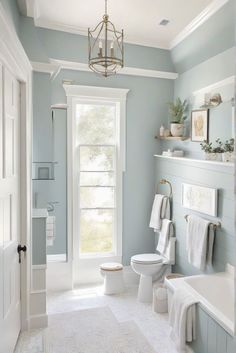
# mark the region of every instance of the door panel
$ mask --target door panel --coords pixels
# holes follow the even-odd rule
[[[20,207],[19,198],[19,187],[20,183],[18,170],[20,151],[19,128],[19,113],[20,109],[19,100],[19,94],[20,86],[16,79],[4,68],[0,64],[0,162],[0,262],[0,353],[13,353],[14,347],[20,331],[20,267],[18,259],[17,247],[20,242],[20,222],[19,211]]]

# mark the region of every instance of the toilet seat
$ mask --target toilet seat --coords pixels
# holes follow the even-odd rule
[[[139,264],[157,264],[163,262],[163,257],[157,254],[137,254],[139,255],[134,255],[131,259],[132,262]]]
[[[113,262],[111,263],[105,263],[100,265],[100,269],[104,271],[121,271],[123,268],[122,264]]]

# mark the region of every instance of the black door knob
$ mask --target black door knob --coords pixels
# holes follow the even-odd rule
[[[19,255],[19,263],[21,263],[21,253],[23,250],[24,254],[27,250],[27,249],[26,245],[22,246],[19,244],[17,248],[17,251]]]

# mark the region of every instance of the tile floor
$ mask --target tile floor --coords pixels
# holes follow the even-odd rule
[[[177,353],[174,343],[170,340],[170,328],[168,324],[168,318],[166,314],[157,314],[153,312],[150,304],[144,304],[137,302],[137,286],[129,287],[124,294],[117,296],[107,296],[103,295],[101,286],[95,286],[91,287],[83,287],[72,291],[49,294],[48,297],[48,314],[67,312],[103,306],[109,306],[118,321],[123,322],[131,320],[134,320],[146,338],[157,353]]]

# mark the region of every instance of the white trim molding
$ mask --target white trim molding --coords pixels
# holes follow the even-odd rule
[[[52,63],[36,62],[31,62],[31,63],[33,70],[33,71],[43,73],[50,74],[51,77],[59,68],[59,66],[57,65],[53,65]]]
[[[126,43],[151,47],[167,50],[171,50],[185,39],[198,28],[204,23],[222,7],[230,0],[213,0],[208,6],[187,25],[173,40],[162,45],[157,45],[156,43],[152,43],[146,41],[132,40],[132,38],[126,39]],[[27,11],[27,15],[34,18],[34,23],[36,27],[45,28],[47,29],[60,31],[80,35],[87,36],[87,28],[78,26],[70,25],[42,18],[39,8],[35,0],[18,0],[21,9],[25,16]]]
[[[61,70],[70,70],[87,72],[94,73],[89,69],[88,64],[84,63],[67,61],[63,60],[51,59],[49,63],[35,62],[31,62],[34,71],[36,72],[49,73],[54,80]],[[119,75],[125,75],[145,77],[155,78],[166,79],[174,80],[178,78],[178,74],[174,72],[169,72],[154,70],[144,69],[132,67],[125,67],[116,73]]]
[[[31,141],[32,131],[32,68],[28,58],[18,37],[11,20],[0,2],[0,60],[16,78],[20,82],[21,104],[21,128],[20,132],[21,144],[21,150],[20,154],[21,166],[20,188],[21,192],[21,243],[27,245],[27,255],[21,265],[21,330],[27,330],[29,326],[30,316],[30,293],[31,271],[31,190],[31,163],[32,159],[31,155],[32,145]]]
[[[222,80],[214,83],[210,85],[204,87],[200,89],[193,92],[192,95],[195,96],[201,94],[207,93],[223,87],[231,85],[234,85],[235,83],[236,76],[231,76],[224,79]],[[233,94],[235,92],[232,92],[232,96]]]
[[[78,85],[67,85],[63,85],[66,93],[68,108],[67,123],[68,159],[67,157],[68,173],[68,187],[67,191],[68,199],[68,261],[72,264],[73,284],[81,282],[82,277],[86,279],[96,278],[96,274],[99,268],[99,264],[108,261],[121,261],[122,253],[122,196],[123,194],[122,189],[123,174],[126,164],[125,160],[126,142],[126,100],[129,90],[105,87],[86,86]],[[73,195],[79,195],[78,188],[78,171],[76,167],[78,158],[76,144],[76,128],[75,111],[77,103],[92,102],[97,101],[116,104],[118,117],[117,115],[117,171],[116,186],[117,190],[116,207],[116,235],[114,241],[114,250],[111,254],[93,258],[79,258],[77,249],[79,249],[79,225],[78,214],[79,202],[78,197],[73,197]],[[83,275],[79,270],[83,269]]]
[[[214,0],[196,17],[178,34],[175,38],[171,41],[169,49],[172,49],[179,44],[190,35],[198,28],[203,24],[212,16],[222,7],[230,0]]]

